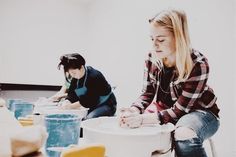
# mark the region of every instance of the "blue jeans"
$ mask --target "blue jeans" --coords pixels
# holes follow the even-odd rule
[[[88,112],[88,115],[83,119],[86,120],[84,119],[88,119],[104,116],[114,116],[115,112],[116,112],[116,108],[117,104],[116,99],[114,94],[111,94],[107,101],[106,101],[103,103],[99,105],[94,108],[90,108]]]
[[[177,157],[207,157],[203,144],[204,140],[214,135],[218,129],[220,124],[218,119],[215,115],[208,111],[198,110],[187,114],[180,118],[176,125],[176,128],[181,127],[186,127],[191,129],[195,132],[197,136],[190,139],[185,140],[181,140],[175,139],[174,138],[175,150]]]

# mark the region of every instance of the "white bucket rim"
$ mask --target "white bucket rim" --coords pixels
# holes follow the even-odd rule
[[[95,129],[88,126],[86,125],[92,121],[98,121],[99,124],[99,121],[105,120],[109,118],[109,119],[114,118],[112,119],[117,119],[117,117],[99,117],[97,118],[88,119],[84,121],[82,121],[81,126],[82,128],[87,130],[90,131],[101,134],[113,135],[120,136],[151,136],[156,135],[162,133],[171,133],[175,128],[175,127],[172,123],[168,123],[163,125],[159,125],[159,124],[155,126],[156,125],[147,126],[143,126],[146,127],[163,127],[161,128],[165,127],[168,129],[159,129],[150,133],[145,132],[133,134],[133,133],[130,131],[135,129],[125,128],[124,127],[124,131],[126,129],[129,131],[125,132],[115,132],[104,130]],[[134,128],[137,129],[141,129],[139,128]],[[151,128],[153,129],[155,128]]]

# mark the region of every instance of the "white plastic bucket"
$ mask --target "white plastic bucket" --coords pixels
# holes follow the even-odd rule
[[[106,149],[106,155],[109,157],[151,157],[151,153],[157,150],[162,151],[166,151],[170,149],[171,145],[171,133],[174,129],[174,125],[169,123],[165,125],[159,125],[147,126],[139,128],[134,129],[124,128],[120,128],[118,124],[118,119],[115,117],[100,117],[98,118],[94,118],[83,121],[81,125],[83,129],[83,136],[86,143],[100,143],[105,145]]]

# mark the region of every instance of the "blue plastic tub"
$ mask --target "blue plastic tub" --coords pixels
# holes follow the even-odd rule
[[[21,101],[23,102],[16,102],[12,104],[14,106],[12,106],[14,109],[13,108],[15,117],[17,119],[20,117],[24,117],[28,115],[31,115],[33,113],[34,105],[31,103],[25,102]]]
[[[80,126],[81,120],[79,117],[79,116],[71,114],[54,114],[50,115],[46,115],[45,118],[45,125],[47,129],[47,131],[49,135],[46,142],[45,149],[46,147],[46,152],[49,157],[60,157],[60,152],[56,151],[53,151],[53,147],[54,148],[66,147],[72,144],[78,144],[79,140],[80,132]]]
[[[14,105],[15,103],[19,103],[23,101],[20,99],[8,99],[7,102],[7,107],[10,111],[14,112]]]

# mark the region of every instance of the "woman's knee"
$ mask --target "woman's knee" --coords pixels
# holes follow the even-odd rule
[[[182,157],[207,157],[205,150],[202,144],[202,141],[198,138],[191,138],[193,139],[183,140],[179,140],[175,141],[175,151],[177,156]]]
[[[197,136],[197,135],[195,131],[189,128],[185,127],[178,127],[175,131],[174,136],[176,141],[177,140],[186,140],[190,139],[198,137]]]
[[[189,128],[185,127],[180,127],[175,130],[174,138],[175,148],[175,149],[177,156],[186,157],[192,157],[196,156],[201,157],[206,157],[206,154],[204,149],[202,146],[202,141],[197,135],[195,131]]]

